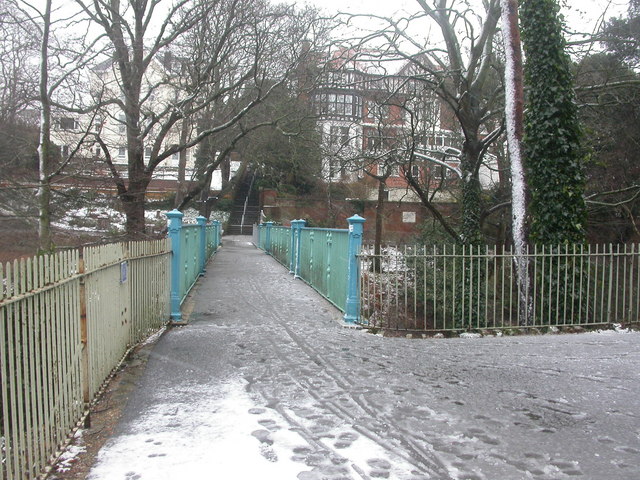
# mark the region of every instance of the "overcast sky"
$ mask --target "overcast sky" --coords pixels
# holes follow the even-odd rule
[[[593,31],[598,20],[607,8],[606,18],[625,12],[628,0],[560,0],[564,5],[562,11],[573,29],[589,32]],[[332,13],[340,11],[352,13],[370,13],[387,16],[403,11],[413,13],[418,12],[420,8],[416,0],[304,0],[299,3],[307,3]]]

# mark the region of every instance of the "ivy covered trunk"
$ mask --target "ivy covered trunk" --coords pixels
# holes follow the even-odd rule
[[[483,238],[480,219],[482,208],[482,191],[478,173],[478,166],[480,162],[481,148],[480,143],[467,139],[464,143],[461,162],[460,166],[462,175],[462,227],[461,231],[462,243],[470,245],[478,245],[483,243]]]
[[[579,126],[570,70],[570,60],[565,51],[565,41],[562,34],[562,25],[558,16],[559,8],[556,0],[522,0],[520,13],[523,45],[526,59],[525,72],[525,83],[528,87],[528,102],[525,119],[524,151],[527,165],[527,174],[531,195],[530,211],[531,215],[530,238],[534,243],[548,245],[583,243],[585,239],[586,206],[583,195],[584,189],[584,180]]]

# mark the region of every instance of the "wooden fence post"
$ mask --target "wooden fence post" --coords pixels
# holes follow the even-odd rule
[[[79,277],[80,317],[81,353],[81,376],[83,399],[85,409],[87,409],[91,400],[90,383],[88,340],[87,315],[87,300],[84,255],[84,249],[79,249],[79,256],[78,271]]]

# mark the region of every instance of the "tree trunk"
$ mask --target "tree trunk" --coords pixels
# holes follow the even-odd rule
[[[200,193],[200,200],[199,215],[203,216],[209,220],[211,213],[211,205],[209,200],[209,196],[211,187],[212,175],[207,175],[204,184]]]
[[[48,52],[51,10],[51,0],[47,0],[43,17],[43,26],[40,59],[40,73],[39,90],[41,106],[41,126],[40,139],[38,151],[39,155],[39,180],[37,196],[38,202],[38,214],[39,226],[38,230],[40,251],[49,252],[53,250],[53,245],[51,233],[50,202],[51,198],[50,173],[51,145],[50,137],[51,121],[51,106],[48,89]]]
[[[137,239],[144,238],[146,233],[145,218],[145,203],[146,191],[151,179],[150,175],[141,172],[140,175],[134,177],[130,176],[127,193],[121,196],[122,205],[126,217],[125,230],[127,238],[132,240]]]
[[[385,179],[378,179],[378,193],[376,209],[375,226],[374,249],[374,271],[380,272],[381,264],[380,259],[383,228],[383,220],[385,197]]]
[[[460,167],[462,174],[462,219],[461,236],[463,243],[468,244],[477,245],[482,243],[483,239],[481,228],[481,221],[482,201],[481,196],[482,192],[477,169],[480,159],[481,149],[479,141],[473,141],[465,140],[462,155]]]
[[[223,160],[221,167],[221,170],[222,183],[221,185],[223,191],[229,182],[231,174],[231,164],[230,157],[228,157]]]
[[[185,149],[179,152],[178,174],[176,194],[174,204],[174,208],[177,208],[182,202],[187,191],[186,182],[186,174],[187,150]],[[180,144],[184,145],[187,143],[189,134],[189,122],[186,118],[182,120],[180,139]]]
[[[526,206],[526,187],[522,157],[523,113],[524,96],[523,91],[523,71],[521,45],[518,24],[518,9],[517,0],[501,0],[502,9],[503,37],[506,55],[505,78],[505,115],[511,174],[512,222],[512,232],[515,255],[515,264],[519,295],[519,307],[522,325],[530,324],[528,259],[526,255],[526,237],[525,228]]]

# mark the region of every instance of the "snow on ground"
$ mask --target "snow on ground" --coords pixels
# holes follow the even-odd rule
[[[69,445],[59,458],[54,469],[59,472],[64,472],[68,471],[76,460],[78,456],[86,452],[86,448],[83,444],[82,434],[82,430],[78,429],[74,435],[74,440],[73,444]]]
[[[106,204],[104,199],[88,207],[70,208],[66,210],[64,216],[54,221],[53,225],[58,229],[88,232],[109,232],[115,234],[125,232],[125,215],[120,211]],[[161,232],[167,224],[166,210],[160,209],[145,210],[146,223],[152,230]],[[192,208],[187,208],[183,213],[183,224],[195,224],[200,212]],[[228,212],[213,211],[209,220],[217,220],[223,223],[228,219]]]
[[[103,451],[98,458],[98,466],[90,473],[89,479],[134,479],[143,478],[160,480],[182,478],[191,479],[220,478],[273,479],[294,478],[298,470],[291,462],[277,462],[278,458],[284,455],[284,449],[295,447],[299,441],[297,433],[284,430],[271,433],[257,422],[261,411],[257,410],[245,390],[242,380],[237,377],[215,388],[193,388],[193,394],[199,399],[194,403],[186,403],[169,399],[145,414],[136,425],[134,431],[120,437]],[[259,441],[260,448],[255,447]],[[277,442],[274,448],[274,438]]]
[[[335,310],[303,283],[294,279],[271,258],[248,245],[245,239],[231,243],[227,240],[199,286],[189,326],[168,331],[156,344],[139,390],[132,396],[119,433],[103,448],[89,480],[171,479],[234,480],[355,480],[385,478],[396,480],[570,480],[637,480],[640,476],[640,334],[611,333],[435,339],[384,338],[340,327]]]

